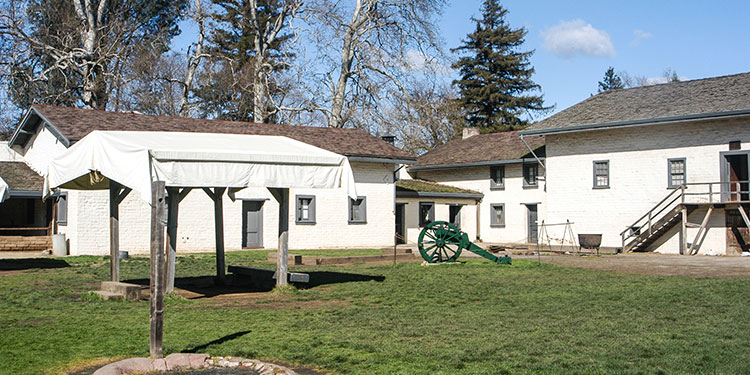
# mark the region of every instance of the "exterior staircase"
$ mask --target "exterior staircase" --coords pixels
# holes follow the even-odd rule
[[[623,251],[627,252],[631,251],[636,252],[640,252],[647,251],[648,247],[667,232],[681,222],[682,207],[686,209],[688,215],[698,207],[694,205],[686,205],[678,204],[653,223],[650,227],[644,228],[639,228],[636,232],[631,241],[623,246]]]
[[[648,251],[650,246],[671,229],[679,224],[682,228],[683,234],[681,249],[685,254],[692,254],[698,251],[695,245],[687,243],[686,228],[699,228],[696,241],[707,227],[711,213],[715,207],[727,209],[738,209],[745,223],[750,227],[750,218],[743,206],[750,204],[750,181],[733,181],[729,182],[685,183],[671,190],[668,195],[621,233],[622,245],[623,252],[637,252]],[[701,207],[708,208],[701,225],[687,222],[682,226],[682,218],[683,212],[687,215]]]

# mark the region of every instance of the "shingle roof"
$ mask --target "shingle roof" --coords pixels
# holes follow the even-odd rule
[[[554,131],[565,128],[591,125],[630,122],[638,122],[651,119],[660,119],[746,110],[750,110],[750,73],[739,74],[710,78],[609,91],[597,94],[573,106],[534,124],[521,132],[530,134]]]
[[[481,162],[511,160],[521,159],[529,154],[529,150],[521,140],[518,131],[505,132],[475,135],[465,139],[454,139],[440,146],[417,158],[417,168],[427,166],[466,164]],[[524,138],[531,148],[535,150],[544,145],[544,136],[529,136]]]
[[[286,136],[342,155],[353,156],[412,160],[415,159],[404,151],[361,129],[347,129],[323,127],[298,126],[201,119],[149,115],[134,113],[115,112],[34,104],[32,107],[72,142],[78,141],[93,130],[167,131],[220,133]]]
[[[41,191],[43,187],[43,178],[22,162],[1,161],[0,164],[0,176],[9,186],[10,190],[27,191]]]
[[[418,179],[404,179],[396,181],[396,185],[397,191],[429,192],[437,193],[481,194],[480,192],[437,183],[430,181]]]

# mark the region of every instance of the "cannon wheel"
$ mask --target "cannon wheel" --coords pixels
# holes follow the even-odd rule
[[[437,221],[429,224],[423,228],[418,238],[418,247],[421,255],[428,263],[454,262],[457,260],[463,248],[468,246],[466,237],[453,225],[447,222],[441,221]]]

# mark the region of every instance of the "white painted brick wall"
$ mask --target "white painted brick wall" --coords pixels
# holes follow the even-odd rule
[[[545,219],[546,205],[546,199],[544,191],[544,182],[540,179],[538,188],[523,188],[523,170],[521,164],[505,165],[505,190],[490,190],[490,166],[482,167],[460,168],[447,170],[423,171],[416,173],[416,177],[449,185],[481,192],[485,195],[479,206],[480,214],[480,231],[479,236],[483,242],[504,243],[527,243],[528,229],[527,219],[528,212],[524,203],[538,203],[538,223]],[[504,202],[506,212],[505,227],[490,227],[491,204],[499,204]],[[476,230],[469,238],[476,241]],[[540,165],[539,172],[543,175],[543,169]]]
[[[344,248],[375,248],[392,246],[394,230],[394,189],[392,164],[352,163],[358,194],[367,197],[367,224],[348,224],[348,198],[343,189],[290,189],[289,249]],[[70,240],[70,250],[72,255],[89,254],[109,254],[109,207],[107,191],[69,191],[69,225],[60,228]],[[195,189],[188,194],[179,206],[178,233],[178,251],[212,251],[215,244],[213,202],[201,189]],[[120,249],[134,253],[149,253],[150,207],[133,193],[120,204]],[[278,241],[278,204],[266,188],[258,189],[246,189],[236,194],[237,198],[265,199],[263,209],[263,243],[265,248],[276,248]],[[242,200],[231,201],[225,194],[223,199],[224,219],[225,249],[236,250],[242,248]],[[295,206],[294,195],[316,195],[316,225],[295,225]]]
[[[603,246],[621,246],[619,233],[668,194],[667,184],[668,158],[686,158],[687,182],[716,182],[720,180],[720,151],[728,151],[728,142],[735,140],[743,140],[742,149],[750,148],[747,143],[750,139],[750,127],[746,122],[733,120],[720,122],[707,122],[639,127],[546,136],[547,168],[547,196],[548,206],[547,217],[549,221],[564,221],[568,219],[575,222],[574,229],[576,233],[603,233]],[[710,229],[701,251],[726,252],[723,212],[716,213],[710,222],[716,227]],[[610,189],[593,189],[593,160],[610,160]],[[668,253],[678,253],[677,239],[673,235],[658,246],[658,251]],[[700,222],[702,216],[697,212],[691,215],[690,220]],[[697,229],[689,229],[688,238],[691,243]]]
[[[419,202],[433,202],[435,205],[435,221],[449,221],[449,207],[453,204],[459,204],[463,205],[461,212],[461,231],[466,232],[472,242],[476,237],[476,201],[469,199],[420,198],[398,198],[397,202],[406,204],[404,209],[405,213],[406,240],[408,244],[417,244],[419,234],[422,229],[419,225]]]

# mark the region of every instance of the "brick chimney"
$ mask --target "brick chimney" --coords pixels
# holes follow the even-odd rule
[[[476,135],[480,135],[480,131],[478,128],[474,127],[463,127],[462,139],[466,139]]]
[[[395,140],[396,136],[394,135],[385,135],[381,136],[381,138],[382,140],[389,143],[393,145],[395,145]]]

